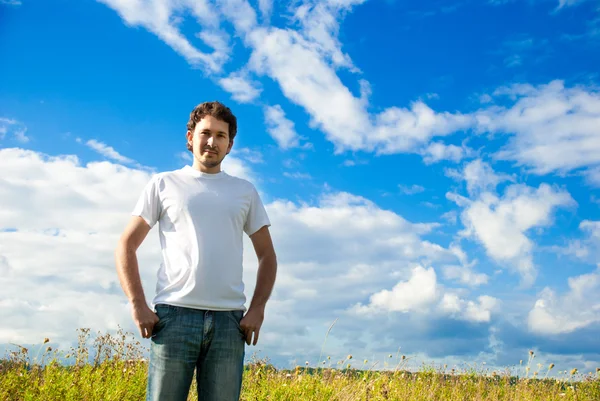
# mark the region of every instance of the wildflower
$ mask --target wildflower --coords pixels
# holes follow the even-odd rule
[[[46,351],[47,352],[48,352],[52,351],[52,347],[49,346]]]
[[[308,360],[307,362],[306,360],[305,365],[308,366],[309,364]]]
[[[406,356],[404,355],[403,354],[401,359],[404,360],[406,359]]]
[[[552,363],[550,364],[548,369],[551,370],[555,365],[556,364]]]
[[[367,364],[368,360],[366,358],[364,361],[364,364]]]
[[[352,359],[352,355],[350,355],[352,354],[348,355],[347,359],[349,360]]]
[[[43,344],[45,344],[49,342],[50,341],[49,338],[45,338]]]
[[[391,354],[390,353],[389,358],[392,358],[394,356]]]
[[[577,368],[573,368],[575,369],[572,369],[570,373],[572,374],[570,375],[575,375],[577,372],[578,371]]]
[[[600,373],[600,368],[596,368],[596,373]]]

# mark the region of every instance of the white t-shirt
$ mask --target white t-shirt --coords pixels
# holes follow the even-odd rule
[[[250,236],[264,226],[270,226],[270,221],[257,191],[251,182],[221,172],[216,174],[203,173],[189,166],[180,169],[155,175],[146,186],[135,207],[132,214],[141,217],[152,227],[158,222],[163,261],[158,272],[156,292],[152,306],[160,303],[199,309],[216,310],[245,310],[245,301],[243,277],[243,232]]]

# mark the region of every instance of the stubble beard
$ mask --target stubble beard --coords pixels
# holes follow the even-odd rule
[[[224,156],[221,158],[216,160],[212,160],[201,157],[199,158],[195,156],[195,159],[202,165],[207,168],[212,168],[216,167],[220,165],[224,158]]]

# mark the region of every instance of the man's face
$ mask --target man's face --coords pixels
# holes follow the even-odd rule
[[[199,163],[201,168],[205,169],[209,172],[216,172],[220,171],[220,164],[225,157],[230,151],[233,144],[229,139],[229,124],[210,116],[204,116],[196,125],[194,132],[187,131],[187,141],[192,144],[192,148],[195,161],[194,164]]]

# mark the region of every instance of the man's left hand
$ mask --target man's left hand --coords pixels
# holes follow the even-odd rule
[[[255,308],[250,307],[246,315],[242,318],[240,322],[240,326],[245,335],[246,344],[249,345],[252,343],[252,345],[256,345],[258,341],[259,333],[261,327],[264,319],[264,308],[255,307]],[[252,338],[254,333],[254,339]]]

